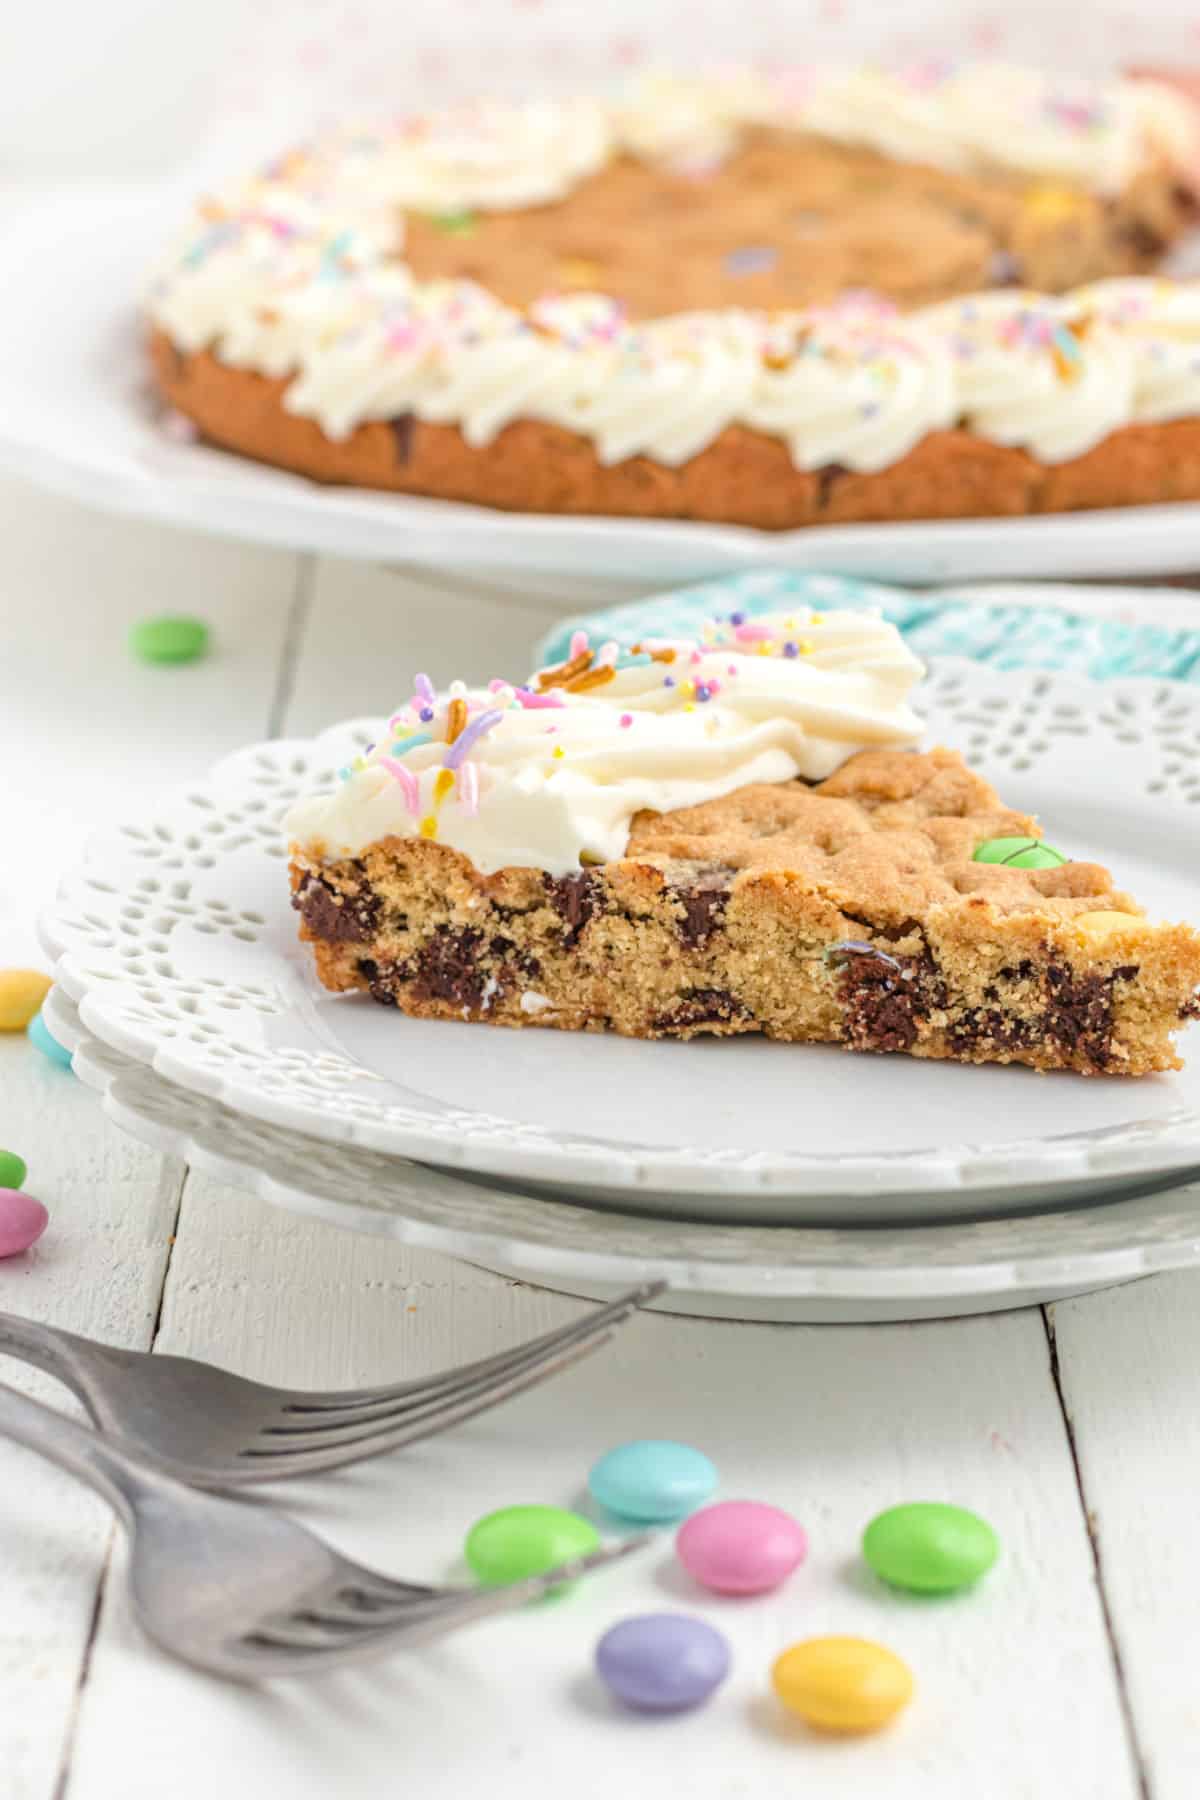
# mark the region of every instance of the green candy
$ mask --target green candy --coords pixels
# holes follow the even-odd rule
[[[142,661],[158,664],[191,662],[202,657],[208,648],[209,634],[207,625],[199,619],[178,615],[163,615],[139,621],[132,627],[129,640],[132,653]]]
[[[471,1529],[465,1543],[465,1559],[476,1578],[484,1585],[502,1585],[535,1576],[598,1549],[602,1540],[591,1521],[567,1510],[545,1505],[516,1505],[496,1511],[479,1520]]]
[[[899,1505],[878,1514],[866,1528],[862,1544],[864,1558],[875,1573],[889,1585],[922,1593],[951,1593],[974,1583],[994,1564],[1000,1549],[996,1533],[983,1519],[963,1508],[947,1504],[927,1502]]]
[[[1056,849],[1032,837],[1011,836],[985,840],[974,850],[973,861],[1019,868],[1042,868],[1062,866],[1069,859]]]
[[[430,223],[437,229],[449,235],[470,235],[477,229],[477,222],[474,214],[466,210],[430,215]]]
[[[27,1166],[23,1159],[15,1153],[0,1149],[0,1189],[19,1190],[23,1187],[27,1172]]]

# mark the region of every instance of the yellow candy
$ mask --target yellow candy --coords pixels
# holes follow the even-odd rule
[[[1077,216],[1086,210],[1087,202],[1081,195],[1070,189],[1052,186],[1030,188],[1024,198],[1024,209],[1027,217],[1046,224],[1057,224]]]
[[[1076,916],[1073,923],[1079,935],[1092,944],[1101,944],[1109,937],[1119,932],[1138,934],[1145,928],[1145,920],[1139,915],[1112,910],[1098,910]]]
[[[915,1686],[908,1666],[889,1649],[866,1640],[845,1635],[809,1639],[788,1647],[776,1660],[772,1669],[772,1685],[781,1702],[815,1728],[828,1732],[848,1734],[868,1733],[884,1727],[910,1700]]]
[[[599,279],[601,272],[599,265],[589,260],[576,258],[570,258],[560,264],[558,272],[560,281],[565,285],[573,287],[590,287]]]
[[[0,1032],[24,1031],[39,1010],[52,984],[50,977],[38,971],[23,969],[0,970]]]

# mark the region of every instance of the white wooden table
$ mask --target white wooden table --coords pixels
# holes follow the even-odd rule
[[[241,1691],[181,1670],[139,1640],[122,1605],[121,1549],[104,1506],[50,1467],[0,1442],[0,1795],[6,1800],[234,1800],[284,1792],[296,1800],[434,1795],[501,1800],[649,1795],[668,1783],[697,1800],[791,1794],[862,1800],[1193,1800],[1200,1789],[1199,1277],[1185,1274],[1038,1311],[913,1327],[799,1328],[643,1318],[610,1351],[471,1428],[386,1463],[290,1493],[295,1509],[352,1553],[412,1576],[449,1574],[468,1523],[494,1506],[536,1498],[571,1505],[593,1455],[628,1436],[671,1435],[703,1444],[725,1472],[725,1493],[769,1498],[794,1510],[811,1529],[811,1561],[780,1596],[742,1606],[704,1602],[655,1554],[547,1610],[492,1623],[420,1657],[267,1691]],[[90,514],[12,483],[0,487],[0,966],[39,960],[30,921],[94,822],[130,811],[238,743],[392,705],[414,668],[475,678],[521,665],[557,600],[253,549]],[[415,1374],[542,1330],[584,1304],[388,1244],[276,1213],[122,1137],[87,1091],[16,1038],[0,1040],[0,1144],[22,1153],[54,1223],[34,1255],[0,1266],[0,1304],[131,1346],[193,1353],[269,1379],[333,1386]],[[921,1690],[898,1728],[876,1740],[827,1744],[783,1724],[766,1694],[770,1658],[793,1639],[831,1629],[879,1637],[909,1658]],[[692,1606],[734,1637],[735,1674],[713,1705],[684,1719],[653,1722],[616,1714],[587,1675],[595,1635],[625,1611]],[[1004,1537],[1004,1562],[975,1596],[931,1605],[880,1596],[855,1568],[857,1533],[879,1506],[919,1496],[955,1499],[984,1513]],[[173,670],[138,665],[124,647],[130,622],[160,609],[195,611],[212,623],[216,650],[205,664]],[[52,1384],[6,1363],[3,1377],[62,1402]]]

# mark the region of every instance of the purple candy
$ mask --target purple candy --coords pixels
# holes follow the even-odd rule
[[[595,1653],[596,1671],[611,1691],[628,1706],[645,1711],[665,1712],[689,1709],[704,1702],[727,1676],[732,1659],[726,1637],[701,1619],[668,1613],[632,1616],[611,1627],[599,1640]]]

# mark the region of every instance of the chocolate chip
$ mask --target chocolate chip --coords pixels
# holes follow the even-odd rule
[[[1051,964],[1046,971],[1047,1001],[1043,1015],[1045,1035],[1054,1040],[1064,1049],[1099,1069],[1107,1067],[1112,1060],[1113,977],[1094,974],[1078,976],[1066,964]]]
[[[314,937],[333,943],[369,942],[374,932],[381,908],[381,899],[364,879],[357,890],[340,890],[321,877],[309,874],[291,899],[293,907],[299,911],[309,931]]]
[[[839,462],[831,462],[821,466],[816,470],[817,486],[817,502],[818,510],[824,510],[828,507],[834,487],[851,471]]]
[[[579,874],[556,878],[548,875],[543,878],[552,903],[566,925],[562,941],[564,948],[570,949],[576,946],[586,926],[600,909],[601,882],[593,872],[585,871]]]
[[[1122,965],[1107,975],[1078,975],[1066,964],[1052,964],[1045,970],[1043,1007],[1037,1016],[1027,1019],[997,1007],[971,1009],[947,1027],[947,1040],[954,1051],[1032,1049],[1040,1043],[1051,1043],[1097,1069],[1107,1068],[1112,1062],[1113,990],[1115,982],[1135,980],[1140,971],[1138,965]],[[1001,970],[1003,977],[1028,979],[1036,974],[1033,963],[1024,960],[1016,969]]]
[[[408,978],[408,971],[396,963],[380,964],[372,959],[361,959],[356,966],[366,980],[370,994],[380,1004],[394,1006],[398,1005],[398,989]]]
[[[993,1054],[997,1051],[1032,1048],[1040,1035],[1036,1023],[997,1008],[969,1009],[947,1028],[946,1037],[951,1049],[960,1055],[981,1049]]]
[[[403,467],[408,465],[411,460],[414,435],[415,421],[412,414],[402,414],[389,421],[394,440],[397,464]]]
[[[702,884],[691,887],[680,887],[669,890],[672,896],[683,908],[683,917],[678,921],[677,928],[680,939],[687,949],[702,949],[711,937],[723,924],[729,897],[728,889],[724,882],[709,885]]]
[[[918,1035],[917,1008],[921,990],[910,958],[904,958],[899,969],[890,966],[895,959],[847,952],[840,983],[840,993],[845,1012],[844,1021],[846,1041],[859,1050],[903,1051],[910,1050]]]
[[[1134,220],[1121,225],[1119,232],[1120,239],[1138,256],[1149,259],[1156,259],[1162,256],[1168,248],[1168,243],[1160,233],[1141,220]]]
[[[670,1035],[692,1030],[709,1023],[749,1022],[753,1018],[750,1010],[728,990],[713,988],[694,988],[684,990],[679,1001],[676,1005],[652,1019],[650,1028],[657,1034]]]
[[[437,928],[418,953],[413,970],[411,991],[414,998],[424,1002],[441,1001],[473,1011],[482,1008],[487,977],[480,967],[479,952],[483,943],[483,933],[475,927],[455,928],[443,925]]]
[[[496,935],[488,943],[488,957],[498,961],[502,964],[502,974],[518,974],[527,980],[537,979],[541,972],[541,965],[538,958],[519,946],[511,939],[503,935]]]
[[[1181,1020],[1188,1021],[1200,1020],[1200,990],[1180,1007],[1179,1016]]]

